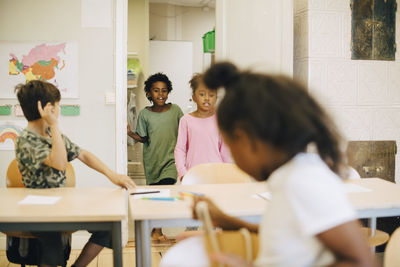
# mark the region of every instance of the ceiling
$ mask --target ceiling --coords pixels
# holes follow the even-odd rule
[[[211,7],[215,8],[215,0],[150,0],[150,3],[163,3],[182,6],[203,7]]]

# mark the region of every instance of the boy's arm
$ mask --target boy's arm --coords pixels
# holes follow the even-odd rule
[[[125,175],[119,174],[115,172],[109,168],[99,159],[94,155],[88,151],[82,149],[80,155],[79,153],[78,159],[91,168],[105,175],[113,183],[124,188],[130,189],[135,187],[136,186],[134,182],[133,182],[131,178]]]
[[[138,135],[138,134],[131,131],[130,126],[131,125],[127,124],[127,132],[128,136],[129,136],[139,142],[143,143],[147,142],[147,135],[146,137],[142,137]]]
[[[38,110],[40,114],[42,119],[44,119],[50,128],[52,143],[51,151],[47,158],[42,162],[51,167],[61,171],[65,171],[68,163],[67,156],[67,152],[62,138],[61,133],[58,127],[58,121],[57,116],[58,108],[51,104],[52,103],[47,103],[43,109],[40,101],[38,101]]]

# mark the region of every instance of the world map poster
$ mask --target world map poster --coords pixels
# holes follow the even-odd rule
[[[28,42],[0,42],[0,98],[15,98],[14,88],[17,84],[26,82],[32,80],[41,80],[49,82],[55,85],[60,91],[63,98],[79,98],[78,86],[79,82],[78,77],[78,44],[75,42],[40,42],[36,43]]]

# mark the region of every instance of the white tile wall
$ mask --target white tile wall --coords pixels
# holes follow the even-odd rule
[[[336,11],[350,10],[350,0],[349,1],[335,0],[326,0],[327,4],[326,9],[329,10],[338,10]]]
[[[396,62],[351,60],[351,13],[349,0],[295,0],[294,37],[294,77],[303,81],[309,85],[310,92],[317,97],[332,115],[345,138],[349,140],[396,140],[400,148],[400,51],[396,52]],[[400,151],[396,158],[396,181],[400,183]],[[400,41],[399,12],[396,13],[396,39]]]
[[[333,12],[311,11],[309,13],[310,29],[309,31],[310,33],[308,37],[310,50],[310,57],[340,57],[342,40],[342,14]]]
[[[326,7],[326,2],[328,1],[324,0],[309,0],[309,5],[308,5],[310,10],[318,10],[325,9]]]
[[[400,62],[389,62],[388,65],[388,90],[389,98],[391,102],[391,104],[396,105],[400,105],[400,77],[399,79],[400,73]],[[396,55],[397,58],[400,55]]]
[[[384,105],[390,102],[390,100],[388,97],[388,74],[387,63],[383,61],[365,62],[358,62],[359,72],[358,78],[359,84],[359,89],[358,87],[359,97],[359,104],[364,105]]]
[[[336,105],[352,105],[356,104],[357,100],[357,71],[356,64],[345,60],[339,60],[335,61],[330,61],[327,63],[326,74],[326,87],[324,88],[325,94],[329,99],[329,104]]]

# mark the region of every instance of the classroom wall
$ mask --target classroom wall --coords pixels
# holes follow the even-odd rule
[[[142,109],[149,104],[149,102],[145,95],[144,90],[144,82],[148,75],[148,65],[149,57],[148,53],[149,47],[149,0],[128,0],[128,41],[127,45],[128,49],[128,52],[137,52],[142,68],[142,74],[141,72],[137,85],[139,86],[133,91],[136,95],[137,107],[138,105],[137,111]]]
[[[239,0],[221,0],[216,2],[216,60],[229,60],[237,64],[242,68],[251,68],[255,70],[276,73],[283,73],[291,76],[293,71],[293,0],[266,1],[262,0],[245,1]]]
[[[328,108],[333,113],[338,125],[348,140],[396,140],[399,147],[400,143],[400,56],[398,49],[396,53],[396,61],[351,60],[350,42],[351,38],[351,17],[350,2],[346,0],[321,0],[317,1],[305,0],[296,0],[294,8],[294,76],[309,85],[311,92],[316,95]],[[399,20],[400,16],[399,11],[396,13],[396,39],[398,44],[400,38]],[[396,159],[396,181],[399,182],[400,160],[398,152]]]
[[[81,0],[27,0],[25,1],[0,1],[0,40],[15,41],[76,41],[79,46],[79,99],[62,99],[61,104],[80,104],[80,116],[72,117],[60,116],[60,128],[72,141],[96,155],[111,168],[115,168],[115,105],[105,105],[105,92],[114,92],[114,32],[113,21],[110,28],[82,28],[80,16],[81,12]],[[73,165],[77,175],[77,186],[112,186],[107,178],[83,165],[79,160],[74,160]],[[0,187],[5,187],[5,174],[7,166],[14,156],[14,151],[0,151]],[[17,104],[17,99],[8,100],[0,99],[0,104]],[[20,119],[13,116],[1,116],[0,120],[13,120]],[[113,12],[112,6],[109,12]],[[114,5],[113,0],[110,5]]]
[[[193,72],[203,72],[203,45],[202,36],[207,32],[211,30],[215,27],[215,9],[211,8],[206,8],[178,6],[169,4],[151,3],[150,6],[150,36],[151,40],[185,41],[189,41],[193,42]]]

